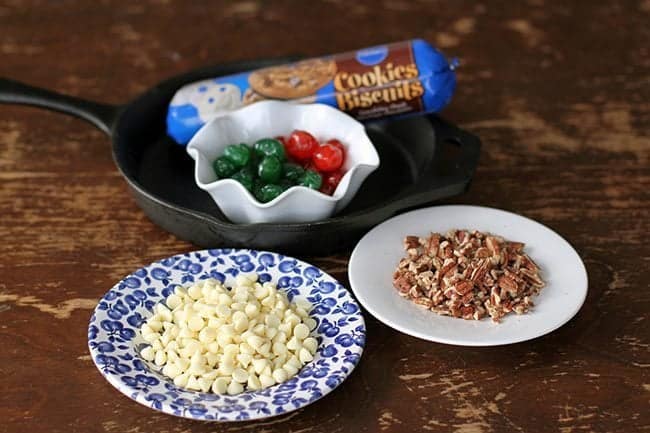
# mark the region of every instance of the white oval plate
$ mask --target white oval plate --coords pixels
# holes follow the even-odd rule
[[[175,416],[208,421],[236,421],[266,418],[299,409],[321,398],[342,383],[359,361],[365,340],[365,325],[360,309],[348,291],[330,276],[314,266],[287,256],[263,251],[236,249],[213,249],[173,256],[139,269],[116,284],[100,301],[91,318],[88,331],[89,348],[94,362],[101,373],[119,391],[143,405]],[[311,334],[317,338],[319,346],[313,360],[302,368],[296,376],[285,382],[259,391],[251,391],[232,396],[197,392],[177,387],[160,372],[161,368],[143,359],[139,351],[148,344],[143,339],[138,328],[152,313],[153,306],[170,294],[177,285],[189,285],[201,279],[214,278],[232,286],[237,274],[257,273],[262,281],[272,281],[292,299],[298,297],[308,300],[313,306],[310,314],[319,324]]]
[[[349,280],[355,296],[367,311],[387,325],[401,332],[430,341],[449,344],[469,346],[490,346],[508,344],[529,340],[546,334],[562,326],[576,314],[586,298],[588,281],[585,267],[577,252],[559,235],[543,225],[532,220],[506,211],[478,206],[441,206],[422,209],[403,214],[386,221],[373,229],[363,237],[354,250],[349,263]],[[401,297],[392,284],[392,275],[400,259],[405,256],[403,240],[406,235],[426,236],[431,232],[445,233],[454,228],[478,230],[502,236],[508,240],[525,242],[525,250],[540,267],[542,277],[547,284],[533,300],[535,304],[532,310],[523,315],[509,314],[503,318],[501,324],[493,323],[489,317],[479,321],[473,321],[439,315],[416,305],[410,300]]]

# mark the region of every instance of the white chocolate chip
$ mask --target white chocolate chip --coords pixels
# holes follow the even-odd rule
[[[267,367],[269,361],[265,359],[253,359],[252,362],[253,367],[256,374],[261,374],[265,367]]]
[[[161,322],[157,320],[150,320],[146,322],[148,323],[147,324],[153,332],[159,332],[162,328],[162,322]]]
[[[154,314],[140,327],[142,338],[151,345],[142,348],[140,354],[143,359],[162,367],[161,373],[172,380],[176,386],[196,391],[235,395],[247,390],[262,389],[287,380],[296,374],[305,363],[312,361],[318,345],[317,340],[309,335],[317,323],[307,315],[312,306],[305,300],[297,299],[291,304],[284,292],[277,290],[275,284],[268,282],[261,284],[257,282],[257,275],[240,275],[235,278],[236,286],[229,290],[215,279],[202,280],[185,289],[177,286],[172,294],[154,307]]]
[[[249,354],[245,353],[241,353],[236,356],[237,361],[241,364],[243,368],[247,368],[249,364],[250,364],[252,360],[252,356]]]
[[[196,300],[200,299],[202,295],[202,291],[201,287],[197,284],[197,285],[190,286],[187,291],[187,293],[192,299]]]
[[[289,350],[295,351],[299,351],[299,350],[302,346],[301,344],[295,336],[293,336],[287,343],[287,345],[286,345]]]
[[[288,359],[287,364],[294,366],[296,368],[300,368],[302,365],[298,358],[294,355]]]
[[[286,345],[282,343],[278,342],[274,342],[272,346],[272,352],[277,356],[284,355],[282,354],[286,355],[287,349]]]
[[[182,298],[175,294],[170,294],[172,295],[168,296],[165,302],[168,307],[173,310],[180,306],[182,303]]]
[[[294,337],[298,339],[298,340],[302,340],[306,339],[309,335],[309,330],[308,326],[303,323],[299,323],[294,326],[293,333]]]
[[[157,366],[161,366],[165,364],[167,360],[166,353],[162,350],[158,350],[155,354],[154,362]]]
[[[311,352],[312,356],[316,352],[318,344],[316,339],[313,337],[307,337],[302,343],[304,348],[305,348]]]
[[[316,320],[310,317],[308,318],[306,318],[303,322],[307,325],[310,330],[311,331],[312,331],[316,328],[317,324]]]
[[[151,346],[146,346],[141,352],[141,354],[142,358],[148,361],[153,361],[155,356],[155,352]]]
[[[283,370],[285,370],[286,371],[289,378],[290,378],[297,374],[298,370],[295,366],[288,363],[283,366]]]
[[[259,376],[259,378],[262,388],[266,388],[274,385],[275,381],[273,377],[269,375],[265,374],[263,374]]]
[[[234,381],[231,381],[227,388],[227,392],[229,395],[233,395],[241,393],[244,389],[242,384],[233,380]]]
[[[200,389],[204,393],[209,391],[213,382],[213,380],[207,378],[201,377],[197,379]]]
[[[249,376],[247,371],[241,368],[238,368],[233,371],[232,376],[233,380],[234,380],[240,383],[245,383],[249,380],[248,379]]]
[[[224,394],[227,392],[228,386],[230,382],[228,378],[222,377],[218,377],[220,378],[215,379],[211,388],[214,393],[219,394]]]
[[[299,352],[299,356],[298,357],[301,363],[305,364],[312,361],[313,357],[311,353],[306,348],[302,347]]]
[[[178,364],[170,363],[166,363],[162,369],[162,373],[172,379],[175,379],[179,374],[180,376],[181,372],[177,365]]]
[[[179,387],[186,387],[188,382],[188,375],[187,373],[183,373],[173,379],[175,385]]]
[[[258,316],[259,312],[259,308],[257,305],[248,303],[245,307],[244,311],[248,318],[253,318]]]
[[[251,390],[257,390],[261,388],[262,387],[261,383],[259,379],[256,375],[252,374],[248,376],[247,387],[247,388]]]
[[[197,332],[203,329],[205,323],[203,319],[198,315],[194,315],[188,318],[188,325],[189,329],[195,332]]]
[[[188,389],[198,391],[201,389],[196,377],[192,375],[190,375],[186,386]]]
[[[272,376],[274,380],[278,383],[281,383],[287,380],[288,376],[286,371],[283,369],[277,369],[273,371]]]

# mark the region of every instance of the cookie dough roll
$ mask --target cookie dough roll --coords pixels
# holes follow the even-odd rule
[[[456,81],[454,70],[457,64],[456,60],[448,61],[443,54],[422,39],[407,41],[366,48],[360,50],[305,60],[222,77],[218,77],[189,84],[179,89],[171,101],[167,117],[167,132],[178,144],[185,145],[202,126],[216,116],[258,101],[268,99],[284,100],[299,103],[321,103],[333,106],[360,120],[374,119],[420,113],[438,112],[449,102],[455,89]]]

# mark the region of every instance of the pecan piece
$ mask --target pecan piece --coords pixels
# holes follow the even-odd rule
[[[516,295],[518,291],[518,285],[516,281],[510,277],[506,276],[501,276],[497,281],[497,283],[502,290],[508,293],[512,296]]]
[[[492,254],[494,256],[498,256],[500,252],[501,249],[498,242],[495,237],[489,236],[487,237],[486,238],[485,243],[488,249]]]
[[[464,295],[472,291],[474,286],[474,282],[467,280],[459,282],[455,285],[455,289],[459,294]]]
[[[409,249],[418,248],[419,246],[419,238],[416,236],[407,236],[404,240],[404,249],[408,251]]]
[[[411,288],[411,285],[406,276],[400,276],[394,280],[394,285],[400,292],[404,293],[408,293]]]
[[[521,254],[522,251],[525,245],[525,243],[509,241],[511,242],[506,242],[507,248],[515,253]]]
[[[440,243],[440,235],[436,233],[437,234],[432,234],[425,242],[424,247],[428,255],[432,257],[436,257],[437,256]]]
[[[430,309],[433,304],[432,300],[428,298],[424,297],[419,297],[414,299],[414,302],[417,304]]]

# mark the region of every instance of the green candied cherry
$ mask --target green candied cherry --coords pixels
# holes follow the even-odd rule
[[[262,159],[263,159],[264,155],[257,152],[254,148],[250,148],[250,157],[248,162],[247,167],[250,167],[254,172],[257,168],[257,166]]]
[[[281,178],[282,172],[282,164],[278,158],[274,156],[267,156],[259,163],[257,173],[260,179],[265,183],[275,183]]]
[[[239,144],[228,145],[224,151],[224,156],[230,160],[237,168],[241,168],[246,166],[250,160],[251,154],[250,148],[246,144],[243,143]]]
[[[229,159],[224,156],[217,158],[213,163],[213,168],[215,172],[219,179],[227,178],[233,175],[237,170],[234,164]]]
[[[258,191],[266,184],[259,179],[260,178],[254,177],[253,186],[253,187],[252,191],[254,196],[257,196],[258,192]]]
[[[260,188],[257,192],[256,197],[261,203],[266,203],[274,199],[281,194],[284,190],[281,185],[273,184],[266,184]]]
[[[295,185],[295,183],[288,179],[284,178],[285,179],[282,179],[277,183],[282,187],[283,191],[284,191],[290,188]]]
[[[277,158],[281,161],[286,160],[286,156],[284,147],[280,141],[275,139],[269,138],[265,138],[257,141],[254,145],[254,149],[260,154],[267,156],[273,156]]]
[[[303,176],[305,171],[300,165],[293,163],[286,163],[283,165],[284,173],[284,178],[292,182],[295,184],[299,183]]]
[[[242,184],[248,191],[253,191],[253,183],[254,185],[253,174],[247,168],[243,168],[231,176],[231,179],[235,180]]]
[[[317,190],[321,187],[322,179],[321,175],[314,171],[307,169],[304,173],[299,183],[299,185],[305,186],[309,188]]]

